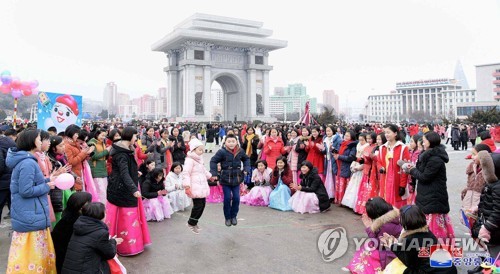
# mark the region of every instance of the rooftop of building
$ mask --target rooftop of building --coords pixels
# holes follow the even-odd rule
[[[490,63],[492,64],[488,64],[476,65],[476,67],[491,66],[500,66],[500,63]]]

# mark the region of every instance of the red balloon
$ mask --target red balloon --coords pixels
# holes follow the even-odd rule
[[[5,94],[6,94],[10,93],[11,89],[10,84],[8,85],[4,84],[0,86],[0,91]]]
[[[32,90],[30,89],[24,89],[23,91],[23,95],[26,96],[28,96],[32,95]]]
[[[19,89],[21,86],[21,80],[20,82],[19,78],[13,78],[11,83],[10,84],[11,88],[14,89]]]

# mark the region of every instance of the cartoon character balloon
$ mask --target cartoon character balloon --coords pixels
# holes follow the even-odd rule
[[[45,122],[45,128],[53,126],[57,128],[57,132],[63,132],[70,125],[76,123],[78,116],[79,112],[78,105],[76,101],[73,96],[66,94],[56,98],[56,102],[52,105],[51,114],[51,119],[47,119]]]

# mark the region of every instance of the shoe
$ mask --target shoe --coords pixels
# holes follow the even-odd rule
[[[195,226],[189,225],[188,223],[188,228],[195,234],[199,234],[198,228]]]
[[[212,150],[210,150],[209,153],[212,153]]]
[[[231,224],[234,226],[238,225],[237,224],[237,218],[236,217],[231,219]]]
[[[8,214],[2,218],[5,220],[10,219],[11,219],[11,217],[10,213]]]
[[[483,271],[482,273],[483,267],[480,265],[474,268],[475,269],[467,270],[467,272],[468,274],[483,273]]]
[[[231,226],[231,220],[230,219],[226,219],[225,221],[225,225],[229,227]]]
[[[207,150],[205,150],[205,153],[207,153]]]
[[[203,229],[201,228],[197,225],[195,226],[199,232],[200,231]]]

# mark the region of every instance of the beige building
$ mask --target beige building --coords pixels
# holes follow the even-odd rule
[[[336,113],[338,114],[340,109],[339,108],[339,97],[335,92],[334,90],[324,90],[323,93],[323,104],[326,105],[333,107]]]
[[[479,65],[476,66],[476,78],[477,92],[476,101],[500,101],[500,63],[491,64]]]

